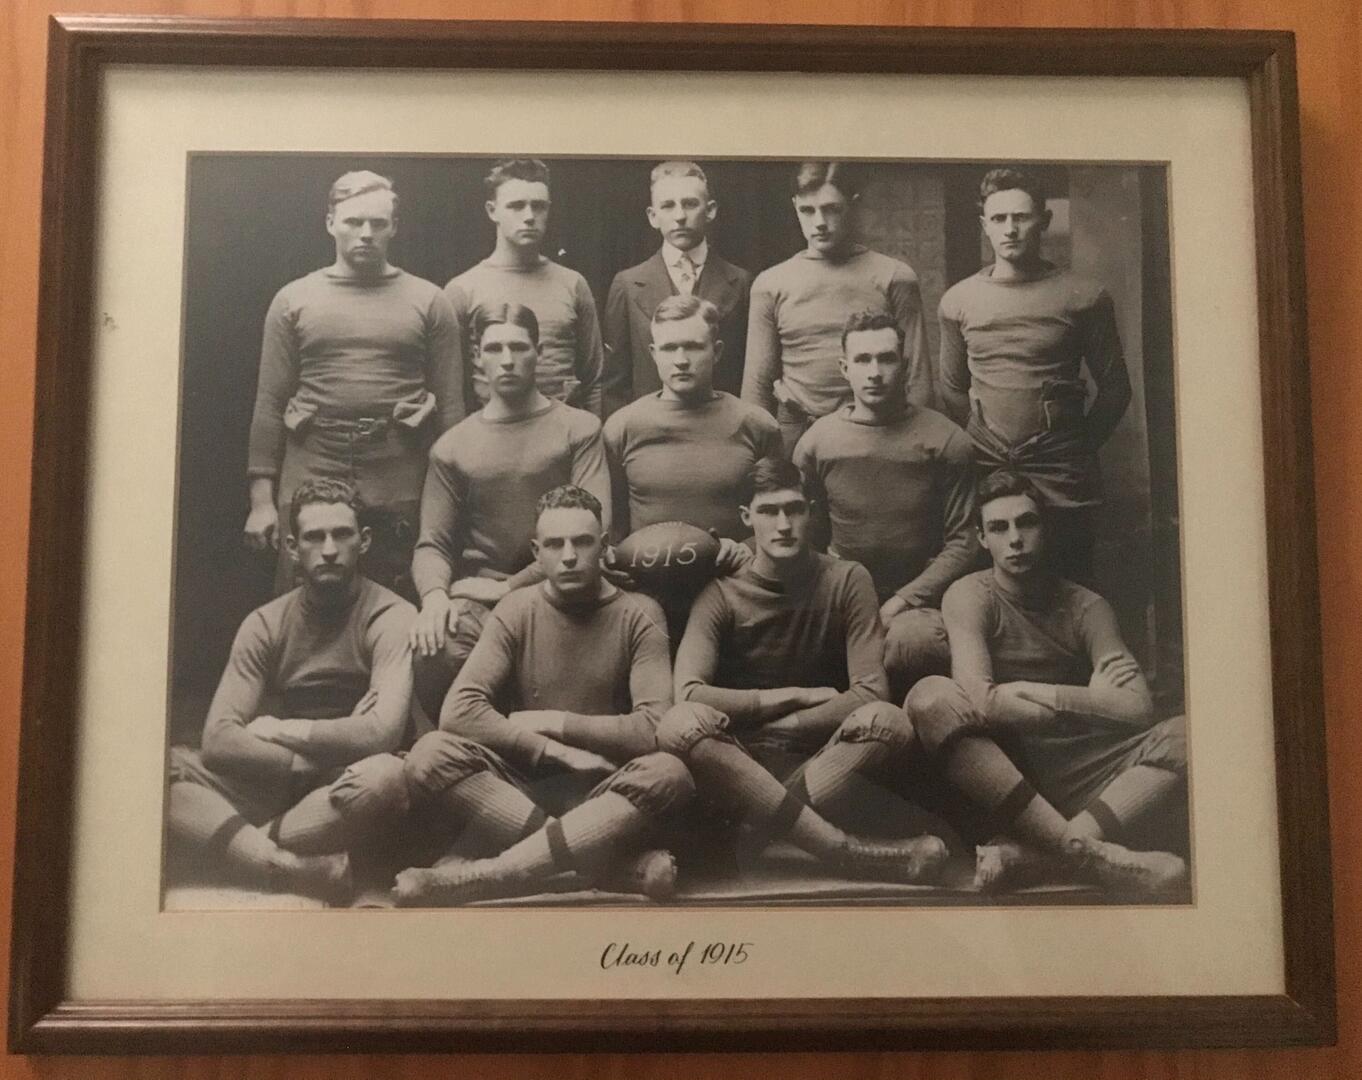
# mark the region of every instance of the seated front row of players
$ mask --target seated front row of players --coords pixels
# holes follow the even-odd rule
[[[370,838],[432,820],[450,850],[434,867],[399,873],[394,894],[400,903],[453,903],[540,890],[566,869],[664,897],[676,877],[672,860],[651,850],[678,837],[693,791],[762,844],[782,834],[842,873],[892,881],[930,881],[946,852],[935,836],[868,840],[839,828],[859,810],[867,783],[908,803],[924,793],[907,781],[929,766],[972,804],[961,831],[979,841],[976,879],[983,888],[1004,888],[1038,867],[1084,873],[1104,885],[1157,895],[1185,884],[1186,863],[1171,852],[1129,850],[1114,842],[1151,810],[1176,802],[1186,774],[1182,718],[1154,724],[1147,690],[1103,600],[1044,569],[1040,498],[1019,476],[996,473],[981,490],[979,537],[995,564],[952,585],[943,603],[954,678],[928,677],[915,685],[902,711],[885,702],[877,603],[865,569],[812,551],[808,542],[810,503],[801,475],[787,463],[763,461],[741,511],[754,528],[757,554],[750,564],[702,592],[678,653],[673,709],[662,615],[648,598],[618,591],[601,577],[603,523],[598,500],[575,486],[559,487],[541,498],[533,548],[544,580],[503,599],[444,703],[440,726],[400,759],[411,675],[403,639],[411,608],[356,572],[367,535],[359,526],[351,490],[331,482],[301,488],[292,508],[290,548],[305,584],[247,618],[212,708],[200,752],[174,751],[170,800],[171,831],[260,882],[337,896],[348,887],[346,851]],[[263,712],[272,698],[294,717]]]

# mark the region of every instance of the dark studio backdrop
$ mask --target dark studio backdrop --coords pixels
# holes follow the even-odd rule
[[[241,539],[247,507],[246,452],[265,311],[280,286],[334,260],[334,246],[324,227],[327,191],[338,174],[368,168],[391,178],[401,200],[391,262],[440,285],[491,253],[494,231],[483,210],[482,178],[492,163],[488,158],[271,153],[191,155],[188,168],[183,354],[172,633],[171,739],[195,741],[236,629],[249,611],[270,598],[274,559],[246,552]],[[1162,165],[1027,165],[1043,178],[1054,214],[1045,256],[1100,281],[1113,296],[1135,397],[1102,457],[1107,496],[1097,552],[1097,584],[1117,610],[1127,640],[1149,673],[1163,714],[1182,710],[1183,662],[1166,173]],[[990,255],[978,222],[977,190],[988,163],[867,162],[860,212],[861,238],[868,246],[909,263],[920,277],[933,366],[938,346],[937,305],[946,287],[978,270]],[[585,275],[601,309],[613,274],[652,255],[660,240],[646,222],[650,159],[550,159],[553,206],[545,253]],[[788,197],[795,161],[702,161],[720,210],[709,241],[726,259],[757,273],[805,246]]]

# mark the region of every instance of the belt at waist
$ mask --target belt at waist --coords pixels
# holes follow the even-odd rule
[[[376,437],[385,434],[393,422],[390,416],[351,416],[347,417],[319,414],[310,419],[310,424],[316,429],[349,433],[362,437]]]

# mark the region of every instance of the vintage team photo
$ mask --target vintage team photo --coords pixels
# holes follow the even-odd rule
[[[755,905],[1187,904],[1192,898],[1167,172],[1162,164],[690,159],[665,159],[328,154],[190,154],[188,164],[163,904],[168,909],[586,904]]]

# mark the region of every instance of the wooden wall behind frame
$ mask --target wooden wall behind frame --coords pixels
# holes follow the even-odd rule
[[[462,18],[504,18],[868,23],[954,25],[1282,28],[1297,32],[1301,112],[1321,570],[1337,917],[1340,1043],[1329,1050],[1285,1052],[769,1055],[403,1058],[0,1059],[0,1079],[86,1077],[96,1080],[207,1080],[231,1076],[341,1080],[432,1076],[525,1077],[731,1077],[766,1074],[800,1080],[817,1076],[939,1078],[1047,1077],[1056,1080],[1216,1079],[1362,1076],[1362,991],[1358,959],[1362,914],[1360,827],[1362,823],[1362,729],[1352,721],[1362,703],[1362,682],[1349,677],[1362,650],[1362,571],[1362,495],[1358,466],[1362,466],[1362,429],[1350,420],[1362,407],[1362,318],[1356,298],[1362,285],[1362,156],[1356,142],[1362,103],[1362,4],[1357,0],[1051,0],[1032,3],[952,0],[906,5],[880,0],[678,2],[585,0],[527,3],[466,0],[457,7]],[[46,18],[60,8],[51,0],[19,0],[0,7],[0,172],[5,224],[0,233],[0,433],[0,503],[8,513],[0,559],[0,717],[18,716],[33,394]],[[440,2],[340,0],[128,0],[113,4],[84,0],[77,9],[210,16],[440,17],[453,12]],[[0,883],[11,879],[17,729],[6,723],[0,742]],[[9,926],[7,885],[1,885],[0,926]]]

